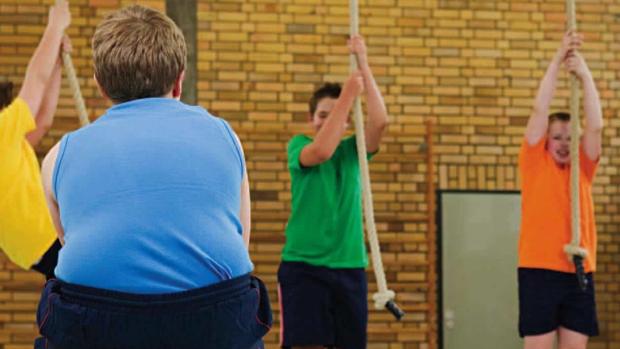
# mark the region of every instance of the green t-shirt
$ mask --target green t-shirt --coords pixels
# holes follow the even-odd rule
[[[312,167],[302,167],[299,161],[300,153],[305,146],[311,143],[312,139],[304,135],[296,135],[290,141],[288,147],[288,165],[291,177],[292,204],[291,213],[286,229],[286,240],[282,257],[282,261],[297,261],[319,266],[334,268],[366,268],[368,261],[363,234],[361,182],[360,178],[355,135],[342,140],[332,157],[327,161]]]

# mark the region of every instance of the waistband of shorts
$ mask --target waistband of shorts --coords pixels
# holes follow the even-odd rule
[[[56,279],[49,280],[47,287],[52,287],[52,292],[57,293],[64,299],[68,301],[91,306],[106,305],[133,308],[147,308],[151,309],[159,307],[193,308],[211,305],[233,297],[238,296],[249,290],[252,285],[254,279],[249,273],[238,277],[200,288],[180,292],[160,294],[136,294],[72,284]]]

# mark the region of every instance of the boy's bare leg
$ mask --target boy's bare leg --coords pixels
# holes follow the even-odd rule
[[[553,347],[557,331],[553,331],[548,333],[540,335],[528,336],[524,337],[524,349],[553,349]]]
[[[560,326],[559,333],[559,349],[586,349],[589,337],[581,333],[576,332]]]

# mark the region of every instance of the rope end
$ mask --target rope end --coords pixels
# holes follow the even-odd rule
[[[396,319],[400,321],[405,314],[398,306],[394,301],[395,296],[395,292],[391,290],[387,290],[383,292],[378,292],[373,295],[374,305],[376,310],[386,309],[392,313]]]
[[[582,258],[586,258],[588,254],[587,250],[579,246],[574,245],[570,244],[568,244],[564,246],[564,251],[568,256],[569,260],[572,262],[573,260],[573,256],[578,256]]]

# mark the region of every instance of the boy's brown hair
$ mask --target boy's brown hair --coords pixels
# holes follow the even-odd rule
[[[548,118],[548,123],[550,126],[553,122],[558,121],[565,122],[569,122],[571,118],[569,113],[565,112],[557,112],[550,114]]]
[[[319,87],[313,94],[309,102],[309,107],[310,117],[312,118],[317,108],[319,102],[324,98],[331,98],[335,99],[339,98],[342,89],[340,84],[336,83],[330,83],[328,82]]]
[[[115,103],[120,103],[142,98],[163,96],[171,91],[176,80],[185,68],[187,51],[185,40],[181,31],[169,17],[155,10],[139,5],[133,5],[111,13],[97,27],[92,40],[93,55],[95,76],[99,84],[107,96]]]
[[[13,99],[12,90],[14,85],[10,82],[3,82],[1,83],[0,84],[0,109],[2,109],[10,104]]]

